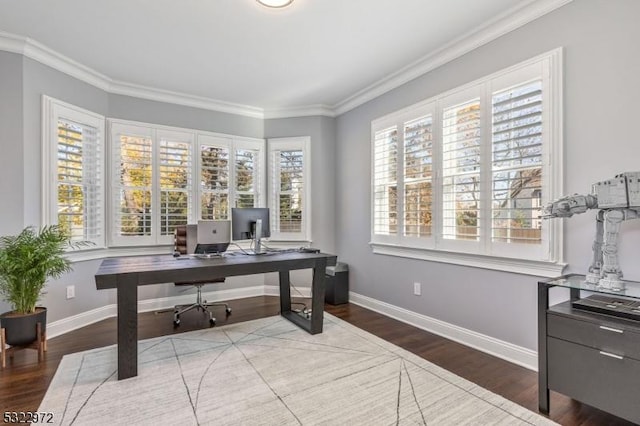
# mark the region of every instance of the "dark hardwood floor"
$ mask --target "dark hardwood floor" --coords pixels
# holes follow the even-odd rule
[[[352,324],[384,339],[533,411],[537,411],[537,373],[416,328],[353,304],[337,306],[325,305],[326,311]],[[36,411],[42,399],[62,357],[67,354],[108,345],[116,343],[116,318],[111,318],[48,340],[48,350],[43,361],[38,364],[36,351],[30,350],[17,351],[13,360],[7,360],[7,368],[0,370],[0,401],[3,411]],[[631,423],[552,392],[550,418],[563,425],[630,425]],[[193,330],[208,327],[207,317],[193,311],[182,316],[180,328],[174,329],[171,312],[157,313],[143,313],[139,315],[139,339],[143,339]],[[219,326],[278,314],[279,302],[277,297],[264,296],[230,301],[234,313],[225,319],[224,309],[215,309]]]

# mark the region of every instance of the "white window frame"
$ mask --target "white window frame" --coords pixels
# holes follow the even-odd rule
[[[201,166],[200,147],[203,145],[225,148],[229,150],[229,163],[228,202],[229,208],[227,213],[229,221],[231,219],[231,208],[235,207],[236,193],[236,172],[235,168],[236,154],[236,150],[241,149],[255,150],[258,151],[258,167],[259,167],[255,206],[260,207],[266,207],[266,196],[267,167],[265,155],[266,148],[264,139],[230,136],[207,132],[198,132],[195,147],[195,159],[197,166],[195,169],[194,181],[197,188],[197,194],[195,198],[195,217],[197,221],[202,215],[201,198],[204,192],[200,184]]]
[[[235,150],[245,148],[258,151],[259,171],[259,178],[257,194],[257,206],[262,207],[266,205],[266,175],[267,168],[265,155],[266,143],[264,139],[252,138],[166,126],[115,119],[108,119],[110,147],[108,157],[110,162],[109,171],[109,180],[111,184],[107,191],[109,223],[115,223],[115,206],[120,177],[119,165],[115,159],[116,140],[121,134],[151,138],[153,144],[152,177],[152,234],[148,236],[125,236],[115,235],[115,229],[109,229],[109,248],[128,247],[153,247],[173,244],[173,235],[160,236],[160,209],[159,154],[158,149],[162,138],[184,141],[190,143],[192,164],[191,171],[191,184],[189,191],[188,223],[196,223],[201,216],[201,196],[203,192],[200,183],[201,164],[200,149],[201,144],[224,147],[229,149],[229,208],[233,207],[235,196]],[[231,219],[230,210],[227,217]]]
[[[308,135],[302,137],[293,137],[268,139],[267,145],[268,149],[268,176],[269,202],[271,229],[270,241],[280,241],[311,242],[311,213],[312,209],[311,204],[311,149],[310,147],[311,139]],[[288,232],[279,232],[275,230],[275,225],[278,217],[279,201],[279,168],[275,157],[275,153],[283,150],[301,150],[303,154],[303,186],[302,203],[303,207],[302,212],[302,231],[298,233]]]
[[[160,220],[161,216],[160,205],[160,192],[159,154],[160,140],[164,138],[188,143],[191,147],[191,156],[193,160],[193,143],[194,137],[193,133],[183,129],[161,126],[154,126],[143,123],[109,119],[110,148],[109,152],[110,166],[110,183],[107,193],[109,208],[109,223],[113,225],[109,231],[109,247],[138,246],[149,246],[168,245],[173,243],[173,235],[160,235]],[[145,236],[127,236],[117,235],[115,227],[115,212],[120,184],[120,174],[119,165],[115,158],[117,154],[116,149],[120,135],[137,136],[152,139],[152,171],[151,194],[152,211],[151,222],[151,235]],[[193,183],[188,195],[188,222],[192,222],[194,217],[193,212]],[[193,168],[192,164],[191,181],[193,182]]]
[[[233,187],[233,196],[232,201],[235,205],[237,186],[236,188],[237,172],[235,165],[236,161],[237,150],[253,150],[258,151],[258,156],[257,160],[258,168],[258,172],[253,176],[259,180],[255,186],[256,190],[254,193],[256,197],[253,204],[257,207],[267,207],[267,199],[266,188],[269,170],[266,160],[266,141],[262,139],[243,137],[233,137],[232,162],[233,171],[231,171]],[[232,208],[233,206],[230,202]]]
[[[195,137],[192,131],[186,131],[182,129],[157,128],[155,133],[154,168],[157,172],[153,174],[154,184],[154,192],[157,208],[153,217],[156,222],[157,238],[157,244],[174,244],[174,236],[172,233],[167,235],[160,235],[162,214],[161,203],[162,200],[161,195],[162,189],[161,185],[160,162],[160,149],[162,140],[187,144],[189,147],[189,153],[191,162],[190,167],[191,168],[186,189],[187,197],[187,222],[192,223],[194,216],[194,200],[195,194],[194,187],[196,183],[193,176],[197,161],[194,154],[194,143]]]
[[[479,225],[480,241],[444,240],[442,236],[443,205],[442,194],[442,113],[446,107],[480,96],[481,114],[481,162],[480,181],[481,203],[491,199],[491,97],[493,93],[525,81],[532,76],[542,77],[544,95],[543,114],[543,204],[561,195],[563,186],[562,77],[562,49],[558,48],[465,85],[446,92],[373,121],[371,128],[371,140],[373,145],[376,132],[397,125],[399,138],[398,145],[398,235],[375,235],[373,226],[375,194],[373,178],[374,162],[373,147],[371,155],[372,174],[371,189],[371,244],[373,253],[449,263],[549,277],[559,275],[564,267],[562,245],[562,221],[545,221],[542,228],[542,243],[538,246],[527,247],[522,244],[497,243],[491,241],[491,211],[488,205],[480,206]],[[428,109],[433,107],[433,160],[434,164],[432,226],[432,238],[404,238],[404,211],[403,207],[404,189],[404,152],[403,122],[423,116]]]
[[[98,228],[100,234],[99,238],[87,239],[93,244],[75,249],[76,250],[95,250],[106,246],[106,231],[105,226],[106,218],[104,192],[106,184],[105,171],[106,152],[105,147],[105,117],[95,113],[48,96],[43,95],[42,100],[42,213],[41,219],[43,225],[58,225],[57,160],[58,124],[59,119],[65,119],[97,128],[99,151],[101,155],[98,159],[99,171],[97,178],[102,191],[101,195],[102,201],[97,210],[99,217],[93,219],[100,224]]]

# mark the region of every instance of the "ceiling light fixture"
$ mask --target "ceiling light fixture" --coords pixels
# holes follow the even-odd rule
[[[283,8],[289,5],[294,1],[292,0],[257,0],[261,5],[272,8]]]

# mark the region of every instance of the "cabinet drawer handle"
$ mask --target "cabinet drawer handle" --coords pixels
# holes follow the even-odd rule
[[[601,325],[598,327],[603,330],[609,331],[622,334],[623,332],[624,334],[624,330],[617,329]]]
[[[625,357],[618,355],[602,351],[599,352],[599,353],[604,356],[605,356],[621,360],[625,359],[623,358]]]

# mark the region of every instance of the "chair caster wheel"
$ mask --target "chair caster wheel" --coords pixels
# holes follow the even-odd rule
[[[226,309],[226,314],[229,315],[232,313],[232,309],[229,307],[227,308]]]
[[[214,326],[216,322],[214,319],[210,319],[209,322],[210,326]]]

